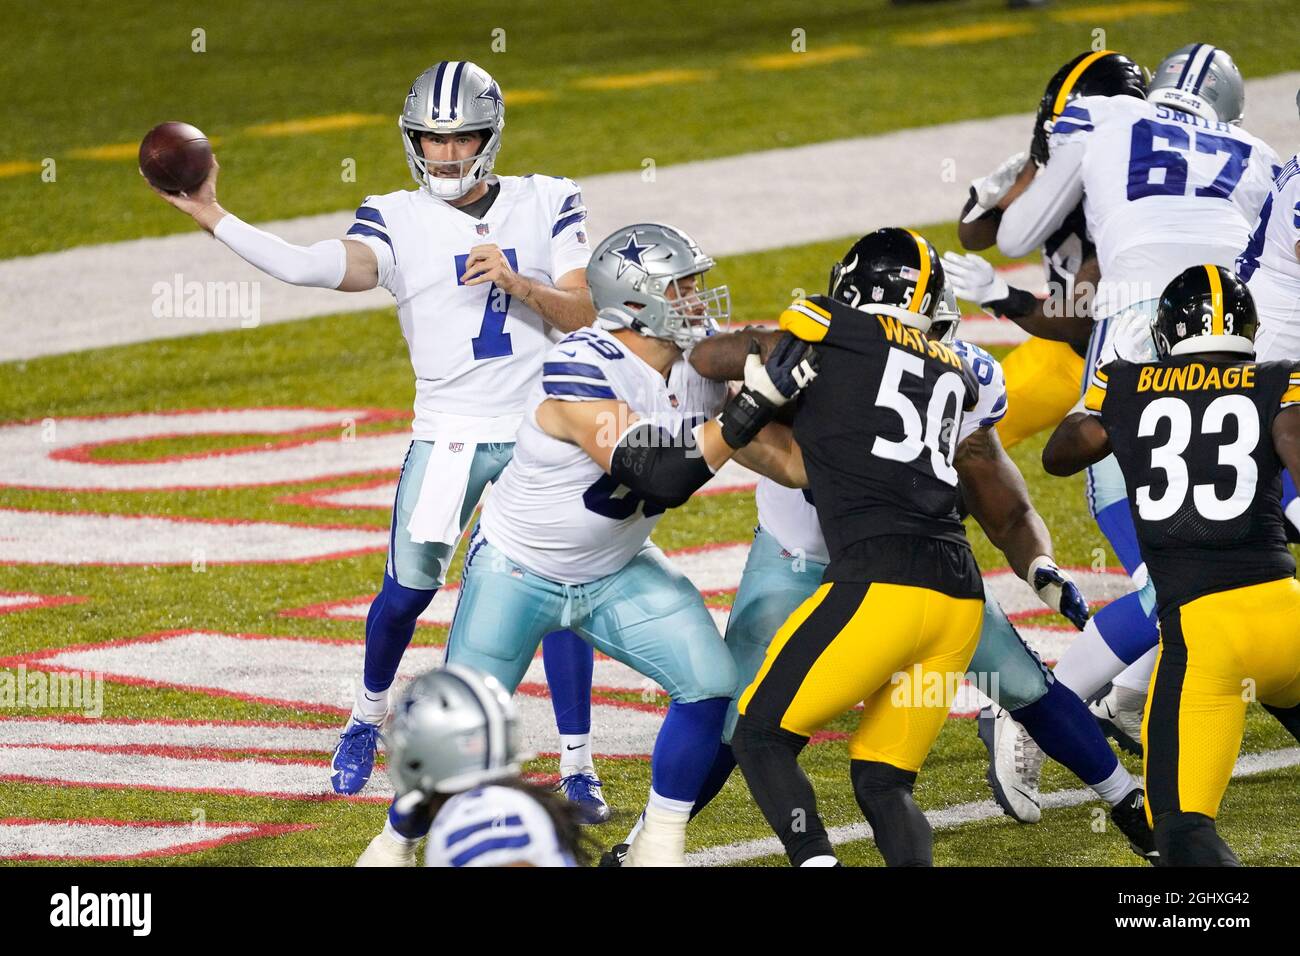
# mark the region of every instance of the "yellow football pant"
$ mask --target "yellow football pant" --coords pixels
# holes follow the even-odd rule
[[[1149,823],[1166,812],[1194,812],[1215,818],[1240,749],[1247,705],[1252,699],[1284,710],[1300,704],[1300,582],[1292,578],[1218,592],[1191,601],[1162,618],[1160,647],[1142,728]]]
[[[826,582],[796,610],[774,636],[758,673],[739,699],[739,712],[806,737],[858,703],[866,704],[848,747],[851,759],[882,762],[912,772],[918,772],[942,726],[977,645],[983,611],[981,599],[957,599],[927,588],[882,583]]]
[[[1016,347],[1001,362],[1005,377],[1008,403],[1006,416],[996,426],[1002,445],[1007,449],[1043,430],[1056,426],[1079,400],[1084,372],[1084,361],[1068,344],[1034,337]]]

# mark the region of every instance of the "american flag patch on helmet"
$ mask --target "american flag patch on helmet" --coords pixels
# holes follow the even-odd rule
[[[917,269],[903,265],[900,270],[900,274],[902,278],[912,281],[918,281],[920,277],[920,273]]]

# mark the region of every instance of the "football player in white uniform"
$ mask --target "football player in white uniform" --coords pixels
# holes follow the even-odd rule
[[[1256,307],[1259,325],[1254,343],[1258,360],[1300,360],[1300,154],[1292,156],[1275,178],[1272,190],[1263,203],[1249,243],[1236,262],[1236,272],[1248,285]],[[1292,539],[1300,530],[1300,502],[1293,476],[1283,470],[1282,503]]]
[[[1277,163],[1275,151],[1239,126],[1244,110],[1244,81],[1228,53],[1207,44],[1190,44],[1166,57],[1154,73],[1146,101],[1127,96],[1081,97],[1066,105],[1054,122],[1049,140],[1051,157],[1020,197],[1004,211],[998,233],[998,248],[1011,257],[1027,254],[1064,221],[1082,198],[1089,233],[1096,244],[1101,273],[1092,308],[1094,327],[1086,362],[1090,370],[1119,356],[1137,360],[1154,354],[1149,329],[1161,290],[1188,266],[1210,261],[1230,268],[1243,248],[1271,185]],[[1056,676],[1085,700],[1113,679],[1118,685],[1104,703],[1113,727],[1133,746],[1131,730],[1138,728],[1158,637],[1155,595],[1139,551],[1123,479],[1113,455],[1087,470],[1089,509],[1139,589],[1139,603],[1125,626],[1102,631],[1094,621],[1055,667]]]
[[[413,433],[396,494],[385,576],[367,617],[364,677],[334,756],[332,782],[338,793],[356,794],[369,780],[391,685],[418,618],[444,580],[456,545],[483,493],[509,461],[528,389],[536,378],[553,329],[563,334],[589,325],[595,315],[584,273],[590,254],[580,189],[572,180],[538,175],[519,177],[492,175],[505,121],[504,99],[488,72],[468,61],[443,61],[420,73],[408,91],[398,123],[407,163],[419,188],[366,197],[345,237],[297,247],[239,219],[216,203],[217,166],[194,195],[161,195],[251,264],[288,283],[358,292],[381,286],[393,294],[416,376]],[[588,728],[560,728],[572,732],[560,748],[566,792],[585,806],[594,822],[609,816],[591,765]],[[546,643],[549,671],[590,671],[590,649],[573,635],[558,635]],[[556,713],[589,714],[589,679],[564,680]]]
[[[406,815],[422,818],[429,829],[425,865],[432,867],[574,867],[586,862],[586,842],[581,833],[577,806],[522,780],[518,717],[513,702],[497,680],[472,668],[454,664],[426,673],[412,682],[395,708],[385,734],[390,757],[387,769]]]
[[[702,277],[714,264],[687,235],[669,225],[639,224],[620,229],[597,246],[587,272],[598,314],[595,328],[573,332],[552,348],[529,398],[514,457],[485,505],[465,561],[464,584],[448,643],[447,660],[491,673],[511,692],[519,685],[545,632],[570,627],[599,650],[660,683],[672,699],[652,755],[649,809],[629,865],[684,865],[686,823],[717,749],[726,710],[736,684],[736,669],[698,591],[647,538],[666,509],[683,504],[733,453],[747,466],[782,477],[790,455],[789,429],[779,426],[755,441],[777,410],[814,376],[807,346],[788,336],[763,366],[753,355],[741,392],[728,402],[725,384],[707,380],[694,371],[682,353],[716,329],[729,312],[727,288],[703,289]],[[405,863],[422,831],[394,806],[384,830],[366,850],[366,859]]]
[[[1053,678],[1036,653],[1025,644],[987,587],[980,641],[968,668],[977,685],[997,695],[1001,722],[981,721],[981,735],[992,753],[988,780],[1003,811],[1020,822],[1036,822],[1042,814],[1037,782],[1043,754],[1031,739],[1019,741],[1006,725],[1014,719],[1028,724],[1055,758],[1077,774],[1113,807],[1112,818],[1142,856],[1151,853],[1154,844],[1141,807],[1142,790],[1118,761],[1082,702]],[[729,743],[737,718],[736,699],[756,674],[773,637],[792,612],[820,587],[830,557],[810,492],[760,477],[755,494],[759,522],[727,625],[726,642],[735,660],[741,681],[728,712],[722,744],[696,806],[696,814],[721,790],[736,763]],[[947,343],[971,366],[979,386],[978,404],[963,417],[958,443],[979,432],[990,463],[1006,476],[1006,490],[1021,503],[1025,520],[1038,521],[1022,479],[993,432],[1008,405],[1000,363],[980,347],[954,339],[960,314],[950,288],[930,328],[930,335]],[[765,353],[777,343],[781,333],[749,331],[712,338],[693,349],[689,360],[702,375],[720,381],[739,377],[751,340]],[[1086,602],[1068,575],[1057,570],[1051,586],[1038,590],[1043,600],[1081,626],[1087,615]],[[616,866],[638,834],[639,823],[625,842],[601,857],[603,866]],[[1032,543],[1042,549],[1045,540],[1035,538]]]

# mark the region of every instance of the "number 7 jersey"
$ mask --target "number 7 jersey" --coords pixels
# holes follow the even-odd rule
[[[1272,443],[1271,428],[1278,411],[1300,402],[1300,368],[1290,363],[1241,361],[1210,362],[1199,356],[1181,356],[1157,363],[1112,362],[1094,372],[1084,398],[1085,411],[1100,418],[1124,475],[1141,551],[1155,584],[1160,614],[1208,593],[1294,576],[1296,566],[1287,548],[1281,501],[1281,465]]]

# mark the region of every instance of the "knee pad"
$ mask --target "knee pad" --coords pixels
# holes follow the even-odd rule
[[[1161,866],[1241,866],[1239,860],[1218,834],[1211,818],[1201,813],[1174,811],[1163,814],[1155,821],[1154,834]]]
[[[875,842],[888,866],[932,866],[932,832],[928,821],[915,803],[912,795],[917,774],[882,762],[853,760],[850,765],[850,775],[857,802],[872,829]]]

